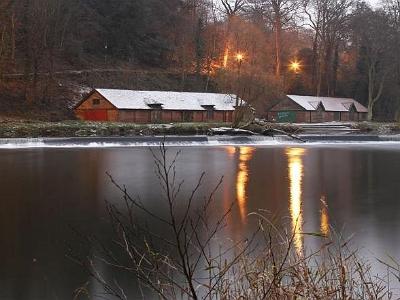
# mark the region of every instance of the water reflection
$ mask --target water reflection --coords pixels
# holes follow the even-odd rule
[[[328,209],[325,196],[322,196],[320,200],[321,204],[321,209],[320,226],[320,230],[323,235],[328,236],[330,231],[329,220]]]
[[[302,231],[303,220],[302,211],[302,191],[303,169],[303,163],[302,156],[306,153],[306,149],[298,148],[290,148],[285,151],[288,158],[289,181],[290,183],[289,189],[290,193],[290,211],[292,223],[292,228],[294,236],[294,244],[299,255],[302,253],[303,246]]]
[[[249,172],[248,163],[252,157],[255,150],[255,147],[240,147],[239,154],[239,170],[237,175],[236,186],[236,196],[238,203],[238,205],[241,221],[244,222],[246,218],[247,212],[247,204],[246,206],[247,197],[246,190],[249,178]]]
[[[226,151],[227,152],[229,157],[234,157],[234,156],[236,152],[236,147],[232,146],[227,146],[225,147]]]

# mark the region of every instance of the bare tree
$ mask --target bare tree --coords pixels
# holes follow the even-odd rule
[[[260,10],[263,15],[265,15],[274,30],[275,63],[275,75],[278,79],[281,77],[282,63],[282,33],[285,28],[291,24],[294,25],[294,21],[300,6],[299,1],[295,0],[252,0],[252,7],[257,10]]]
[[[393,29],[393,33],[395,34],[394,39],[395,47],[394,45],[393,49],[397,48],[398,50],[400,46],[400,0],[382,0],[383,8],[390,20],[390,23]],[[394,55],[394,81],[395,87],[390,90],[397,90],[396,94],[398,95],[398,90],[400,90],[400,52],[395,50]],[[397,121],[400,121],[400,97],[392,97],[397,100],[395,106],[396,111],[394,116]]]
[[[15,55],[15,16],[13,12],[13,0],[5,1],[0,3],[0,77],[5,70],[9,69],[10,65],[14,65]]]
[[[230,17],[237,15],[238,13],[244,9],[247,3],[247,0],[221,0],[221,3],[227,16]]]
[[[352,0],[305,0],[303,3],[304,12],[308,18],[309,24],[314,31],[313,48],[313,60],[314,62],[313,79],[316,95],[319,96],[323,94],[330,96],[335,95],[335,85],[339,55],[339,48],[345,37],[346,29],[350,19],[350,9],[353,5]]]
[[[386,81],[391,72],[395,70],[396,52],[396,33],[391,25],[387,14],[382,11],[374,11],[369,7],[362,3],[354,14],[353,25],[356,43],[359,45],[359,54],[362,61],[366,66],[368,87],[368,119],[372,121],[374,114],[374,109],[375,105],[381,98]]]

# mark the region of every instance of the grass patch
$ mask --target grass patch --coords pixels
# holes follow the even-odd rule
[[[230,126],[226,123],[185,123],[163,124],[138,124],[128,123],[106,122],[93,122],[73,121],[51,122],[39,122],[25,121],[23,122],[6,122],[0,123],[0,138],[26,138],[49,137],[102,137],[125,136],[137,136],[142,135],[146,136],[157,135],[205,135],[212,127]]]

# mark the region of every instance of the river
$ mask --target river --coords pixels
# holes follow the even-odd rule
[[[303,224],[299,231],[328,233],[333,227],[347,236],[354,235],[353,242],[373,263],[376,258],[386,258],[388,254],[400,260],[400,217],[400,143],[342,144],[328,144],[311,145],[235,146],[211,146],[169,147],[169,152],[182,151],[177,163],[178,177],[186,179],[182,194],[190,192],[201,172],[207,172],[200,193],[207,194],[224,175],[223,183],[217,193],[217,209],[222,210],[234,201],[234,209],[228,220],[227,234],[239,238],[249,233],[254,223],[249,213],[262,210],[272,216]],[[70,249],[79,249],[76,231],[101,235],[108,232],[104,200],[119,204],[121,199],[105,172],[109,172],[119,183],[126,184],[128,190],[140,197],[149,208],[158,209],[160,200],[160,188],[154,175],[153,157],[147,147],[73,148],[0,149],[0,259],[0,299],[23,300],[72,299],[75,291],[84,285],[91,294],[99,293],[98,287],[68,255]],[[299,249],[307,246],[301,238],[294,242]],[[376,265],[376,273],[385,270]]]

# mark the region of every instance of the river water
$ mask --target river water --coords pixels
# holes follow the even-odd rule
[[[332,226],[347,236],[354,235],[353,242],[369,259],[386,258],[388,254],[400,260],[400,144],[378,144],[336,144],[253,146],[212,146],[170,147],[169,152],[182,151],[177,163],[178,176],[185,179],[183,193],[189,192],[203,170],[207,174],[200,192],[205,194],[213,188],[221,176],[225,176],[217,195],[217,209],[222,210],[235,201],[235,207],[228,220],[227,234],[239,239],[251,231],[252,221],[249,213],[260,210],[267,211],[272,216],[302,223],[301,231],[327,233]],[[107,225],[104,200],[119,203],[121,198],[105,173],[109,172],[120,183],[125,184],[133,194],[139,195],[148,208],[158,209],[160,201],[160,189],[154,174],[153,157],[147,147],[123,147],[119,148],[62,148],[0,149],[0,299],[23,300],[72,299],[75,291],[84,285],[91,294],[99,293],[98,287],[68,255],[70,249],[78,248],[76,230],[100,235],[107,232]],[[296,247],[306,247],[301,240],[297,240]],[[376,272],[383,271],[377,266]]]

